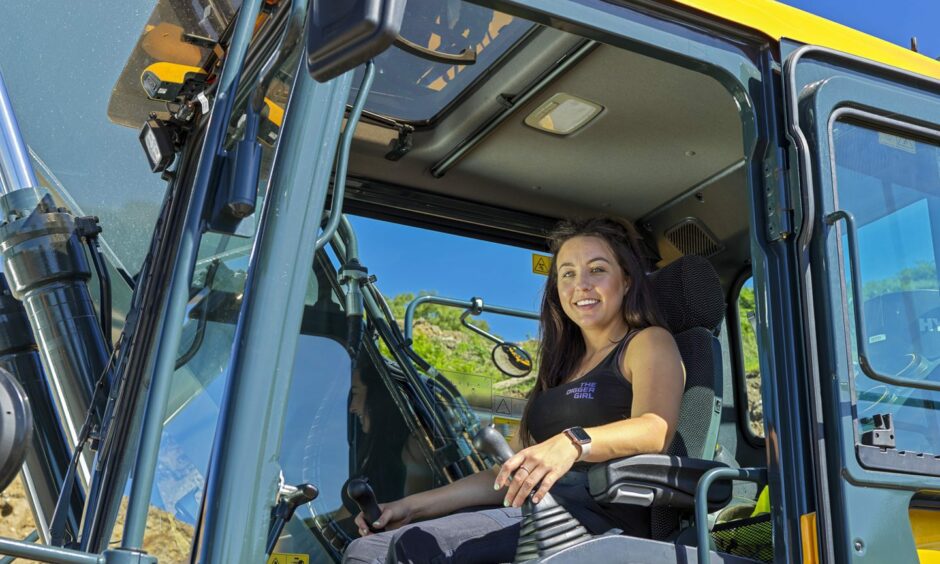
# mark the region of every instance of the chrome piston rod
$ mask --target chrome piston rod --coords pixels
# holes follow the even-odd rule
[[[0,193],[5,194],[24,188],[38,187],[38,183],[29,160],[29,156],[22,139],[1,71],[0,73]]]

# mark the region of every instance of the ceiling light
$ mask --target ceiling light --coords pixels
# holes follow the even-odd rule
[[[526,117],[525,124],[536,129],[559,135],[568,135],[583,127],[592,120],[604,109],[601,105],[564,93],[557,93]]]

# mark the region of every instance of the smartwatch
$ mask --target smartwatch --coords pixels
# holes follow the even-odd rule
[[[579,455],[576,461],[582,461],[590,454],[592,438],[582,427],[576,426],[564,430],[563,432],[579,450]]]

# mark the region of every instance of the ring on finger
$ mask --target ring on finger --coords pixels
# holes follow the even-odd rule
[[[523,466],[520,466],[518,470],[524,470],[528,473],[531,473],[531,471],[527,468]]]

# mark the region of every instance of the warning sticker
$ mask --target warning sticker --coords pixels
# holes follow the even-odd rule
[[[308,554],[288,553],[272,553],[267,562],[267,564],[309,564],[310,559]]]
[[[532,253],[532,270],[534,274],[548,275],[551,267],[551,257],[549,256]]]

